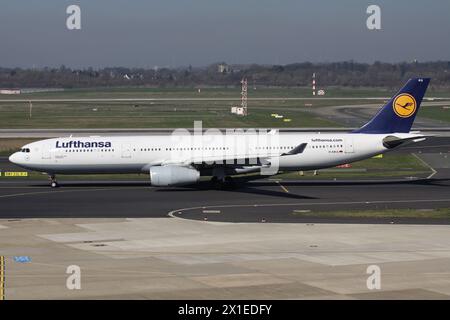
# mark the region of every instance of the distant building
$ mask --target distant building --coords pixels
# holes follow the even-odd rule
[[[21,90],[19,89],[0,89],[0,94],[10,95],[17,94],[21,94]]]
[[[231,69],[229,65],[225,64],[219,64],[218,67],[218,72],[221,73],[226,73],[230,72]]]
[[[245,113],[245,109],[243,107],[237,106],[233,106],[231,109],[231,113],[234,114],[242,116],[243,116],[247,115]]]

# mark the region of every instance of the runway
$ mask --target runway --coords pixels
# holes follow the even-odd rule
[[[446,179],[432,179],[428,180],[354,181],[325,182],[313,181],[295,181],[277,182],[265,180],[243,184],[232,190],[211,190],[207,181],[194,187],[176,188],[153,188],[146,182],[103,182],[81,181],[66,182],[60,189],[50,189],[46,182],[22,183],[4,182],[0,184],[0,198],[1,218],[15,219],[26,218],[88,218],[115,218],[134,217],[158,218],[167,217],[171,211],[173,216],[202,220],[206,217],[212,221],[243,222],[275,222],[380,223],[391,223],[393,219],[363,219],[337,218],[331,219],[301,218],[292,214],[294,210],[314,210],[319,211],[357,209],[375,209],[408,208],[424,209],[450,207],[450,181]],[[396,223],[450,223],[450,219],[395,219]]]
[[[0,183],[0,239],[3,255],[9,257],[20,255],[30,257],[31,262],[24,264],[8,259],[6,295],[8,299],[297,299],[449,299],[450,285],[445,281],[450,265],[449,219],[419,219],[303,218],[292,214],[294,210],[317,210],[407,208],[429,209],[449,206],[449,179],[438,178],[426,180],[406,181],[352,181],[330,182],[306,181],[261,181],[249,183],[229,191],[210,190],[205,183],[195,188],[164,189],[149,187],[146,182],[66,182],[61,189],[50,189],[44,182]],[[66,290],[66,267],[74,264],[81,267],[83,274],[83,290]],[[382,270],[383,288],[376,291],[367,289],[367,267],[374,264]]]

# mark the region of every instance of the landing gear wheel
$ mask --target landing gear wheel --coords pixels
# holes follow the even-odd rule
[[[218,177],[214,176],[213,176],[210,181],[212,185],[213,188],[216,189],[221,189],[222,183],[222,182]]]
[[[51,182],[51,186],[52,188],[56,188],[59,187],[58,183],[57,183],[55,175],[50,175],[49,178]]]
[[[231,176],[227,176],[224,178],[224,182],[228,184],[233,184],[234,182],[233,178]]]
[[[220,190],[231,189],[235,188],[235,183],[232,177],[230,176],[226,176],[222,178],[216,177],[218,176],[213,176],[210,180],[214,188]]]
[[[234,179],[230,176],[226,176],[223,181],[223,187],[227,189],[234,189],[236,186]]]

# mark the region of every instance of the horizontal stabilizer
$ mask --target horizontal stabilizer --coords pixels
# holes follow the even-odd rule
[[[307,143],[303,143],[286,153],[283,153],[282,156],[290,155],[294,155],[302,153],[305,149],[307,145]]]
[[[387,148],[387,149],[391,149],[405,144],[422,141],[429,137],[433,137],[431,136],[418,136],[405,138],[401,138],[394,136],[388,136],[383,139],[383,146]]]

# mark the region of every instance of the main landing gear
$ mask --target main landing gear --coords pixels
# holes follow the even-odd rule
[[[60,186],[59,185],[56,179],[56,176],[54,175],[49,175],[49,179],[51,184],[50,184],[52,188],[56,188]]]
[[[212,183],[215,189],[231,189],[235,188],[235,183],[232,177],[230,176],[226,176],[222,178],[216,177],[218,176],[213,176],[211,179],[211,183]]]

